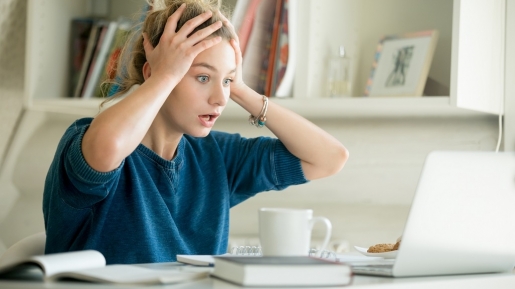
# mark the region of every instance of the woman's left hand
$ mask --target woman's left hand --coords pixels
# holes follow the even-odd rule
[[[231,99],[235,95],[241,95],[241,92],[248,86],[243,82],[242,69],[242,65],[243,59],[238,36],[232,23],[221,13],[219,13],[220,18],[221,17],[223,25],[229,28],[229,29],[233,35],[234,39],[231,39],[230,43],[233,48],[235,52],[236,62],[236,71],[235,76],[231,84]]]

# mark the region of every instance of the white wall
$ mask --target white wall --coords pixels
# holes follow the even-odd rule
[[[3,158],[3,153],[7,145],[21,110],[22,106],[24,71],[25,37],[26,17],[26,0],[2,0],[0,3],[0,165]]]
[[[26,0],[1,0],[0,3],[0,168],[4,158],[4,153],[8,145],[20,115],[22,107],[23,91],[24,69],[25,37],[26,17]],[[1,241],[2,237],[9,234],[14,230],[15,226],[6,230],[0,229],[0,253],[5,249],[5,245]],[[0,217],[0,224],[3,222]],[[0,200],[1,203],[5,200]]]

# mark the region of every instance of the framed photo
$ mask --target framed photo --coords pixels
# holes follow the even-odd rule
[[[438,37],[438,31],[434,30],[430,30],[407,34],[388,36],[381,39],[376,50],[375,57],[365,91],[365,96],[422,96],[423,92],[436,46]]]

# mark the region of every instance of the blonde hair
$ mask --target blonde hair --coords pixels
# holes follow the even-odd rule
[[[162,35],[168,18],[185,2],[186,6],[178,22],[176,32],[189,20],[207,11],[213,11],[212,17],[203,23],[196,27],[190,35],[222,19],[217,13],[218,12],[228,15],[224,11],[219,0],[147,0],[150,8],[146,15],[144,22],[139,25],[128,39],[121,53],[117,67],[115,79],[108,79],[102,85],[109,84],[118,86],[116,92],[113,96],[106,99],[101,105],[128,92],[133,85],[142,84],[144,80],[142,69],[147,60],[143,46],[143,38],[142,33],[146,33],[150,42],[154,47],[157,46]],[[229,28],[224,25],[212,34],[212,36],[219,36],[224,40],[228,41],[234,37]],[[104,94],[108,93],[102,89]]]

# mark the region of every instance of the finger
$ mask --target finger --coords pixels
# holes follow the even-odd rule
[[[207,11],[187,21],[181,28],[177,33],[178,34],[182,34],[185,38],[197,27],[203,23],[207,20],[212,17],[212,13],[211,11]]]
[[[162,39],[164,36],[165,38],[169,35],[174,35],[177,27],[177,23],[178,23],[186,7],[186,3],[184,3],[173,13],[168,18],[162,35]]]
[[[188,38],[187,42],[192,45],[192,46],[208,37],[209,36],[213,34],[213,32],[214,32],[222,27],[222,23],[221,21],[217,21],[209,26],[198,31],[192,35]]]
[[[234,39],[231,39],[230,43],[235,51],[236,60],[236,64],[238,65],[242,63],[242,56],[241,49],[238,42]]]
[[[234,28],[232,24],[228,19],[229,18],[224,17],[226,16],[224,15],[219,11],[217,11],[217,15],[221,18],[225,25],[225,21],[226,22],[230,23],[227,25],[231,27]]]
[[[222,38],[219,36],[211,38],[207,39],[206,39],[196,44],[192,47],[190,51],[193,56],[195,57],[203,51],[208,49],[217,44],[220,42]]]
[[[143,45],[145,53],[148,59],[148,55],[154,50],[154,48],[150,42],[148,38],[148,36],[146,32],[144,33],[143,34]]]
[[[232,23],[219,11],[218,10],[218,15],[222,20],[224,26],[228,27],[232,34],[233,34],[233,38],[235,38],[238,43],[239,41],[238,36]]]

